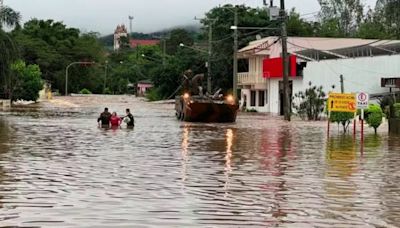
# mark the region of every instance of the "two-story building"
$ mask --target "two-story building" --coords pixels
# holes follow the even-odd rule
[[[385,88],[381,88],[381,77],[400,77],[400,40],[382,40],[339,38],[295,37],[288,37],[288,52],[290,56],[290,93],[293,95],[308,88],[310,82],[314,85],[323,87],[326,93],[331,91],[340,92],[340,75],[343,75],[345,92],[359,92],[363,91],[372,94],[388,92]],[[280,37],[268,37],[251,42],[238,52],[238,57],[247,62],[248,72],[238,73],[238,86],[241,91],[241,103],[246,105],[246,109],[254,109],[260,112],[268,112],[274,114],[282,114],[283,86],[282,60],[281,56],[282,50]]]

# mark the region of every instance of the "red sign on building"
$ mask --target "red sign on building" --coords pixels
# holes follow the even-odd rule
[[[263,64],[263,77],[266,78],[282,78],[283,76],[283,60],[280,56],[279,58],[270,58],[264,59]],[[289,76],[295,77],[297,72],[297,58],[294,54],[289,57],[290,62],[289,67]]]

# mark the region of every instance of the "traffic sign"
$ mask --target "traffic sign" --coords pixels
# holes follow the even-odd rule
[[[357,108],[360,109],[364,109],[368,108],[369,100],[369,94],[362,92],[361,92],[357,94]]]
[[[355,113],[357,109],[356,100],[356,94],[352,93],[329,93],[328,104],[328,111],[331,112],[348,112]]]

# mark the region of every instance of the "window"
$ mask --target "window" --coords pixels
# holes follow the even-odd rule
[[[251,91],[250,95],[251,95],[250,101],[250,105],[251,107],[255,107],[256,105],[256,91]]]
[[[258,106],[260,107],[264,107],[265,105],[265,92],[264,90],[260,90],[258,91],[259,95],[259,101],[258,99],[259,103]]]

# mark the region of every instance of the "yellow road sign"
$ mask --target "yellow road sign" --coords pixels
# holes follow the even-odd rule
[[[333,112],[349,112],[354,113],[357,111],[356,98],[356,94],[354,93],[331,93],[329,94],[328,103],[328,111]]]

